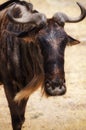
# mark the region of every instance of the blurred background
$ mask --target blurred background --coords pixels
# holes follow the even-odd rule
[[[41,97],[41,94],[40,89],[31,96],[28,102],[27,108],[26,111],[26,119],[25,123],[23,127],[23,130],[74,130],[86,130],[86,17],[84,20],[78,23],[66,23],[65,26],[65,31],[71,36],[76,39],[81,41],[82,42],[78,45],[66,47],[65,54],[65,73],[66,79],[67,91],[66,95],[65,95],[61,97],[51,97],[47,99],[45,97]],[[54,13],[59,12],[63,12],[67,14],[68,16],[72,17],[76,17],[80,15],[80,9],[76,3],[76,2],[80,2],[86,9],[86,0],[36,0],[27,0],[27,1],[32,3],[34,7],[34,9],[36,9],[40,12],[45,13],[48,18],[52,17]],[[12,130],[9,111],[7,101],[4,94],[3,86],[1,86],[0,89],[0,130]],[[0,4],[6,1],[7,0],[0,0]]]

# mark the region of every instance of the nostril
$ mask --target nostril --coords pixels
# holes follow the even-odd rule
[[[57,88],[60,90],[64,87],[63,86],[65,87],[65,83],[62,81],[58,80],[57,82],[55,81],[46,80],[45,83],[46,89],[52,89],[53,90]]]
[[[63,87],[64,85],[65,87],[65,83],[58,81],[60,82],[52,82],[52,89],[59,88],[57,89],[62,89]]]
[[[46,80],[48,81],[45,81],[46,86],[50,86],[51,85],[51,81],[50,80]]]
[[[49,87],[51,85],[48,83],[46,83],[46,86]]]
[[[60,91],[63,87],[63,84],[62,86],[60,85],[59,87]]]
[[[52,96],[61,95],[65,94],[66,90],[66,87],[64,82],[60,82],[60,80],[56,82],[56,81],[47,80],[45,83],[45,90],[47,94]]]

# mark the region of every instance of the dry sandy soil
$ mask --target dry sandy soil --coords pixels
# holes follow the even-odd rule
[[[81,44],[75,46],[67,47],[65,53],[65,68],[66,78],[67,92],[64,96],[60,97],[51,97],[47,99],[46,98],[41,96],[41,94],[40,90],[36,91],[30,98],[27,105],[26,112],[26,120],[23,126],[23,130],[86,130],[86,18],[84,21],[76,24],[66,24],[65,28],[67,32],[68,33],[72,36],[81,41]],[[58,11],[62,11],[72,16],[76,16],[80,13],[79,9],[75,3],[75,0],[43,0],[45,1],[37,0],[31,0],[35,7],[36,8],[42,12],[46,12],[47,17],[51,17],[54,12]],[[3,86],[0,86],[0,130],[12,130],[10,116],[7,101],[4,94]],[[86,8],[86,1],[82,0],[78,0],[83,4]],[[0,2],[2,4],[2,0]]]

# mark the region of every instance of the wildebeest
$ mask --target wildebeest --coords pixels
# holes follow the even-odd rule
[[[0,18],[0,82],[4,84],[4,88],[8,102],[10,110],[13,130],[21,130],[22,125],[25,119],[24,115],[25,113],[25,108],[29,97],[38,87],[42,86],[42,90],[46,93],[47,96],[52,96],[61,95],[65,94],[66,90],[65,80],[64,63],[64,54],[66,45],[71,44],[69,45],[74,45],[79,43],[79,41],[74,39],[67,34],[64,30],[64,24],[67,22],[78,22],[85,18],[85,11],[84,7],[80,4],[78,3],[79,6],[81,10],[81,15],[78,17],[73,19],[69,17],[62,13],[56,13],[52,18],[48,19],[47,19],[45,15],[35,10],[33,10],[33,7],[31,3],[26,3],[28,2],[16,0],[15,2],[13,1],[8,2],[0,6],[1,7]],[[15,102],[19,100],[19,103]]]

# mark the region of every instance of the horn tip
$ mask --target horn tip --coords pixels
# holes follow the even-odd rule
[[[83,5],[79,2],[75,2],[80,6],[78,7],[82,7]]]

